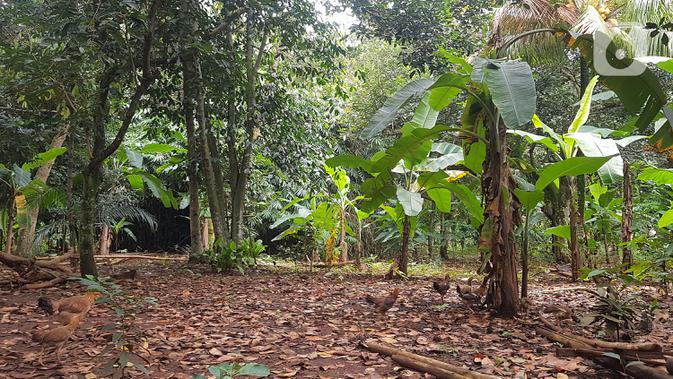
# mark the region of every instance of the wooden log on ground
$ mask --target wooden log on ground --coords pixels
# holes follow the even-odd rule
[[[556,326],[541,316],[540,319],[546,326],[555,331],[573,339],[580,341],[588,345],[601,348],[615,350],[653,351],[663,351],[661,344],[647,342],[643,343],[614,342],[598,340],[576,335],[570,333],[562,332],[560,328]]]
[[[185,256],[172,257],[162,256],[157,256],[137,254],[112,254],[104,256],[97,255],[93,257],[98,260],[119,259],[133,259],[156,260],[161,260],[182,261],[187,261],[189,257]]]
[[[633,362],[638,361],[655,366],[665,366],[666,364],[663,356],[659,352],[658,357],[652,355],[647,352],[641,356],[637,351],[635,355],[633,352],[620,352],[619,355],[623,361]],[[559,357],[571,357],[578,356],[591,359],[598,358],[604,358],[605,351],[596,349],[574,348],[557,348],[556,355]]]
[[[499,377],[490,375],[478,373],[469,369],[457,366],[441,361],[402,350],[393,347],[380,344],[374,341],[369,340],[362,343],[364,347],[373,352],[389,356],[397,355],[398,356],[403,356],[416,361],[420,362],[452,372],[462,375],[467,378],[472,379],[496,379]]]
[[[57,277],[51,280],[42,282],[32,283],[25,284],[24,288],[29,289],[37,289],[48,288],[53,286],[64,282],[67,281],[67,277]]]
[[[468,379],[467,377],[457,373],[445,370],[439,367],[431,365],[430,364],[412,359],[406,356],[398,355],[391,356],[392,360],[396,362],[402,366],[419,372],[424,373],[430,374],[440,379]]]
[[[326,268],[341,267],[349,265],[354,265],[356,261],[343,261],[345,262],[325,263],[321,263],[313,264],[314,269],[315,268]]]
[[[625,373],[637,379],[673,379],[673,375],[669,374],[665,371],[642,364],[628,364],[623,366],[620,361],[609,357],[602,358],[596,358],[592,360],[604,367],[617,371]]]

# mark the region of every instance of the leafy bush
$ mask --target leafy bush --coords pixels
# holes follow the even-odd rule
[[[112,332],[112,338],[110,343],[102,352],[113,352],[113,357],[98,369],[97,374],[101,376],[124,377],[129,368],[137,370],[148,375],[148,371],[144,364],[148,361],[138,354],[138,350],[146,350],[147,344],[143,330],[135,322],[138,314],[144,310],[148,304],[156,304],[156,299],[152,297],[138,297],[128,294],[117,284],[104,280],[97,279],[89,274],[85,278],[80,279],[81,283],[90,291],[100,292],[104,296],[97,300],[97,303],[106,303],[114,310],[116,317],[110,324],[104,325],[101,329]]]
[[[219,272],[226,272],[235,269],[244,274],[246,269],[257,265],[257,258],[261,253],[265,251],[266,247],[261,240],[245,239],[238,245],[232,240],[226,245],[220,240],[216,240],[211,251],[207,253],[209,263],[213,268]]]

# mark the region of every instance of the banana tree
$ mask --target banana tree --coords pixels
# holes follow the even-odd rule
[[[7,212],[5,246],[5,253],[9,255],[12,251],[14,235],[13,229],[16,221],[18,220],[20,225],[27,226],[31,221],[26,219],[28,217],[27,206],[36,206],[40,202],[32,201],[28,204],[26,200],[26,192],[35,194],[44,192],[50,188],[40,179],[34,179],[30,172],[53,160],[67,151],[63,146],[58,148],[54,148],[38,154],[31,161],[24,163],[21,167],[15,164],[10,170],[0,163],[0,183],[4,189],[4,193],[7,203]]]
[[[327,160],[327,165],[362,169],[371,176],[364,181],[360,188],[364,198],[359,207],[364,213],[371,213],[380,208],[396,223],[401,237],[400,251],[396,261],[400,273],[408,274],[408,255],[410,241],[413,237],[419,214],[422,212],[426,198],[432,201],[440,212],[450,212],[452,194],[456,194],[479,224],[482,219],[482,209],[479,201],[466,186],[455,181],[466,175],[467,171],[446,169],[464,161],[459,146],[442,143],[433,143],[443,132],[454,131],[458,129],[442,125],[435,126],[437,114],[430,106],[429,96],[426,96],[417,108],[414,119],[403,127],[401,136],[391,147],[376,154],[370,160],[352,155],[341,155]]]
[[[609,129],[598,128],[586,125],[591,109],[592,95],[599,78],[595,76],[589,83],[581,101],[579,109],[574,119],[564,135],[557,134],[553,129],[542,122],[537,116],[533,116],[533,123],[535,127],[542,130],[547,136],[539,135],[516,129],[509,130],[508,133],[523,137],[526,142],[542,146],[547,149],[555,161],[539,171],[535,188],[538,192],[555,182],[554,191],[560,190],[561,186],[557,183],[560,178],[565,178],[567,184],[566,188],[570,211],[570,219],[568,239],[571,258],[572,278],[576,281],[579,277],[579,271],[582,265],[578,237],[578,230],[584,221],[580,219],[577,206],[578,202],[578,192],[576,176],[597,173],[604,183],[608,184],[617,182],[622,175],[624,163],[618,148],[648,137],[642,136],[631,136],[619,140],[607,138],[616,131]],[[555,227],[554,232],[567,229],[563,226]],[[566,236],[562,233],[557,235]]]

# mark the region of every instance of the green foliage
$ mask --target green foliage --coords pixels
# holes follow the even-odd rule
[[[87,291],[100,292],[103,296],[97,299],[96,304],[106,304],[114,311],[115,319],[110,323],[105,325],[100,329],[112,333],[111,341],[102,353],[112,352],[112,358],[97,369],[97,374],[103,376],[124,377],[129,370],[136,370],[144,374],[148,374],[149,370],[145,366],[147,360],[140,355],[140,351],[150,352],[147,348],[147,340],[142,329],[136,323],[137,316],[145,310],[147,306],[156,304],[156,299],[152,297],[137,297],[127,293],[118,285],[108,280],[98,278],[88,275],[80,280],[81,284],[87,287]]]
[[[244,274],[246,270],[257,265],[257,259],[261,253],[265,251],[266,247],[261,240],[254,240],[251,238],[243,240],[238,246],[233,240],[226,244],[220,239],[215,241],[211,251],[205,253],[210,264],[213,268],[219,272],[228,272],[235,269]]]

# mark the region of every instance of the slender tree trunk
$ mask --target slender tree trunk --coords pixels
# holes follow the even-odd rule
[[[441,233],[440,242],[440,247],[439,251],[440,257],[442,261],[446,261],[449,259],[448,254],[448,245],[447,228],[445,222],[445,215],[443,212],[440,217],[440,235]]]
[[[529,220],[532,214],[531,212],[528,212],[526,216],[523,233],[524,233],[523,238],[522,266],[522,274],[521,293],[521,297],[523,298],[527,297],[528,280],[529,272]]]
[[[346,239],[346,213],[345,209],[341,206],[340,213],[340,251],[341,249],[340,262],[344,262],[348,261],[348,245]]]
[[[222,154],[221,153],[216,139],[213,130],[210,120],[206,119],[207,126],[208,124],[207,134],[209,146],[209,151],[211,155],[211,160],[213,167],[216,190],[218,194],[217,198],[219,202],[220,216],[223,220],[223,224],[222,228],[227,236],[229,235],[229,227],[227,221],[227,205],[228,201],[227,194],[225,190],[225,182],[223,174]]]
[[[39,207],[31,207],[27,209],[27,216],[30,223],[27,228],[23,228],[19,230],[18,235],[16,253],[17,255],[26,256],[31,254],[33,242],[35,236],[39,213]],[[69,132],[70,124],[66,122],[53,138],[49,149],[61,148]],[[36,173],[34,179],[40,180],[45,183],[47,183],[51,170],[56,160],[52,160],[39,167]]]
[[[579,218],[578,214],[576,186],[575,177],[569,177],[567,186],[569,207],[570,238],[569,247],[571,254],[571,273],[572,281],[577,281],[579,278],[579,273],[581,266],[581,258],[579,244],[578,233],[579,225],[578,227]]]
[[[256,109],[256,105],[257,77],[266,46],[268,29],[264,28],[259,49],[257,55],[254,55],[253,40],[255,26],[253,24],[253,16],[250,12],[247,17],[246,28],[245,58],[246,66],[246,87],[245,91],[246,107],[246,111],[245,128],[247,140],[246,139],[242,157],[238,162],[238,171],[235,186],[232,186],[231,229],[231,235],[233,240],[238,244],[243,238],[245,217],[244,213],[245,209],[245,200],[250,174],[252,167],[253,146],[257,137],[256,129],[258,113]]]
[[[192,254],[198,254],[202,253],[204,248],[203,241],[201,237],[200,210],[199,196],[198,157],[199,154],[195,126],[195,103],[194,94],[189,81],[194,79],[193,61],[188,61],[191,59],[188,53],[183,58],[183,110],[185,121],[188,146],[188,163],[187,167],[189,202],[190,234],[190,245]]]
[[[13,247],[14,233],[13,228],[15,221],[16,213],[15,196],[11,195],[9,201],[7,222],[6,229],[6,237],[5,250],[5,254],[11,254]]]
[[[363,247],[362,234],[362,222],[363,221],[358,218],[357,223],[357,227],[358,239],[357,244],[355,250],[355,261],[356,267],[360,268],[361,264],[362,251]]]
[[[506,130],[498,114],[497,123],[488,128],[489,142],[482,180],[482,189],[484,201],[484,224],[481,231],[479,248],[482,253],[488,253],[490,265],[486,267],[490,278],[486,302],[500,314],[505,317],[512,317],[516,315],[519,309],[519,289],[517,275],[517,261],[516,242],[514,230],[515,226],[519,221],[519,206],[512,191],[516,188],[507,159],[508,149],[506,142]]]
[[[112,241],[112,237],[110,228],[107,224],[103,224],[100,235],[99,240],[99,255],[110,255],[110,249]]]
[[[226,220],[223,216],[223,211],[220,206],[222,201],[218,197],[222,195],[218,189],[215,174],[215,168],[212,161],[212,155],[208,138],[208,124],[207,117],[205,113],[205,102],[202,75],[199,62],[194,58],[194,67],[196,78],[196,107],[197,121],[199,125],[199,132],[201,152],[201,166],[206,182],[206,190],[209,202],[211,217],[213,224],[216,242],[218,239],[223,243],[227,242],[229,238],[226,226]]]
[[[436,216],[434,210],[434,203],[430,208],[428,224],[428,228],[429,232],[427,238],[427,244],[428,256],[432,259],[434,255],[434,244],[435,224],[435,220]]]
[[[622,211],[621,234],[622,249],[623,255],[622,260],[627,269],[633,264],[633,259],[631,251],[628,245],[632,239],[632,231],[633,209],[632,203],[633,199],[630,168],[628,162],[624,162],[623,177],[623,198]]]
[[[410,217],[405,215],[403,223],[403,229],[400,254],[398,260],[399,266],[399,270],[406,275],[408,274],[408,254],[410,237],[411,229]]]

